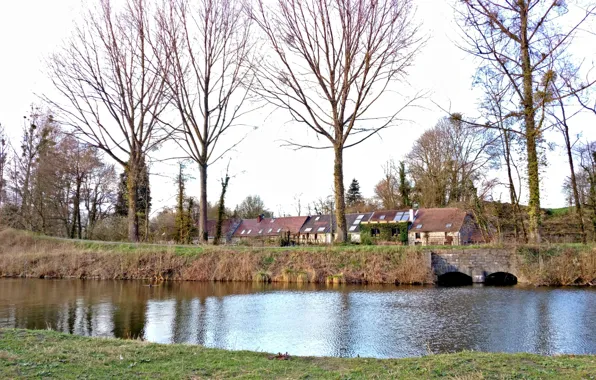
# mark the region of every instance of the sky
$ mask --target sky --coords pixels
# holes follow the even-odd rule
[[[475,117],[480,92],[472,87],[472,78],[479,63],[455,46],[459,36],[452,9],[453,0],[418,0],[416,16],[428,41],[420,51],[407,77],[407,83],[395,84],[400,92],[408,97],[421,90],[429,95],[415,107],[409,109],[401,116],[408,120],[344,152],[344,171],[346,188],[354,177],[359,181],[363,195],[371,198],[374,194],[374,186],[383,177],[383,165],[389,160],[402,160],[418,137],[445,115],[445,109]],[[248,133],[247,137],[227,158],[210,167],[208,182],[209,201],[215,202],[219,197],[221,178],[229,161],[232,177],[225,202],[232,208],[248,195],[259,195],[270,210],[277,214],[296,214],[295,199],[300,198],[303,205],[332,194],[333,172],[333,153],[329,150],[294,150],[281,146],[281,140],[289,137],[304,143],[315,142],[315,136],[302,126],[290,123],[288,115],[283,112],[264,109],[251,114],[249,124],[258,128],[237,129],[238,137]],[[57,49],[68,35],[86,3],[79,0],[0,1],[0,121],[13,140],[18,139],[23,123],[23,116],[28,114],[31,104],[40,102],[39,95],[52,96],[53,90],[44,71],[46,57]],[[563,151],[559,148],[547,153],[548,164],[542,178],[542,207],[562,207],[567,204],[561,187],[570,170]],[[153,164],[151,183],[154,202],[153,213],[175,204],[175,185],[176,161],[166,161]],[[572,135],[581,134],[582,141],[596,139],[596,122],[591,115],[581,115],[572,122]],[[574,48],[590,60],[596,55],[596,35],[576,40]],[[186,173],[195,178],[187,184],[188,195],[199,196],[198,168],[189,162]],[[165,145],[156,158],[180,155],[179,148],[175,144]],[[398,107],[403,103],[394,97],[380,99],[379,107]],[[497,199],[508,200],[508,195],[504,188],[492,195]],[[547,138],[561,144],[559,136],[551,133]]]

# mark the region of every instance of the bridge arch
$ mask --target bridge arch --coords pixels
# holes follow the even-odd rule
[[[486,276],[484,283],[485,285],[500,286],[507,286],[516,285],[518,281],[517,276],[507,272],[495,272]]]
[[[473,278],[467,274],[460,272],[455,271],[451,272],[448,272],[438,276],[437,283],[440,286],[464,286],[473,285]]]

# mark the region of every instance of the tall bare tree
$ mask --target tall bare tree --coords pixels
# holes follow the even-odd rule
[[[61,51],[53,55],[49,61],[49,75],[56,89],[62,94],[64,101],[45,98],[57,110],[62,122],[71,126],[76,136],[92,146],[99,148],[124,168],[128,174],[128,237],[130,241],[139,241],[139,224],[136,206],[137,186],[144,170],[146,155],[160,144],[165,137],[161,130],[160,116],[165,106],[166,89],[164,75],[155,67],[156,57],[161,56],[155,41],[154,19],[151,15],[150,4],[147,0],[126,0],[119,9],[109,0],[99,0],[98,6],[88,12],[83,21],[67,41]]]
[[[545,127],[545,108],[548,103],[555,100],[549,90],[556,76],[553,70],[553,63],[563,56],[571,40],[581,25],[593,12],[596,7],[592,4],[574,24],[566,30],[562,30],[562,16],[568,14],[566,1],[550,0],[518,0],[514,1],[480,0],[460,0],[461,7],[459,13],[459,23],[467,43],[465,49],[470,53],[482,59],[484,65],[489,66],[500,72],[508,81],[515,108],[510,110],[505,117],[520,119],[523,124],[522,131],[526,144],[529,197],[530,237],[535,242],[541,242],[540,228],[541,224],[540,203],[539,146]]]
[[[348,238],[345,217],[345,193],[343,171],[343,150],[356,145],[398,122],[399,112],[416,100],[418,96],[411,97],[402,107],[395,107],[395,102],[381,111],[373,107],[381,98],[385,100],[389,90],[402,83],[408,67],[412,64],[415,53],[422,43],[414,17],[413,0],[276,0],[269,2],[259,0],[251,14],[262,31],[273,53],[271,59],[264,60],[258,70],[257,92],[274,105],[287,111],[294,121],[303,125],[324,141],[322,145],[301,144],[290,141],[285,142],[295,148],[334,149],[334,176],[335,212],[337,223],[337,241],[345,242]]]
[[[4,177],[7,165],[8,157],[9,142],[5,132],[4,127],[0,123],[0,207],[2,206],[6,189],[5,186],[5,179]]]
[[[252,59],[254,53],[250,29],[251,22],[238,0],[166,0],[166,6],[160,13],[161,42],[165,54],[162,58],[163,70],[171,96],[171,102],[179,115],[182,123],[173,127],[178,144],[199,166],[201,191],[200,198],[199,234],[203,242],[207,242],[207,190],[208,168],[241,142],[244,137],[236,137],[231,141],[225,141],[225,135],[240,124],[240,119],[250,111],[246,103],[252,83]]]
[[[484,95],[480,105],[480,108],[485,118],[492,129],[496,129],[501,145],[501,153],[502,161],[505,165],[507,176],[507,187],[509,191],[509,196],[513,211],[513,227],[516,240],[522,239],[527,243],[527,234],[520,206],[520,197],[522,186],[522,178],[520,174],[519,166],[514,155],[523,136],[517,131],[513,129],[516,121],[512,118],[505,117],[507,112],[507,103],[510,96],[510,86],[503,74],[488,67],[482,67],[477,74],[477,81],[482,87]],[[484,125],[479,127],[483,129]]]

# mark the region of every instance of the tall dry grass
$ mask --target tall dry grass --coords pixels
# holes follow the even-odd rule
[[[423,284],[432,282],[429,257],[426,253],[416,250],[406,250],[389,247],[376,250],[348,250],[339,253],[336,249],[309,251],[292,248],[285,250],[273,250],[254,248],[240,251],[226,248],[209,249],[193,255],[178,255],[172,247],[161,246],[129,251],[118,251],[109,246],[96,246],[92,249],[69,241],[44,238],[20,231],[6,229],[0,232],[0,276],[9,277],[82,278],[107,279],[158,279],[204,281],[262,281],[308,283],[379,283]]]
[[[531,253],[525,252],[519,255],[519,268],[521,276],[526,280],[524,281],[539,286],[568,286],[572,285],[587,286],[596,286],[596,248],[592,246],[586,246],[579,248],[570,248],[533,250]]]

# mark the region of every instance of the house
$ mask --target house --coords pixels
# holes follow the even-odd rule
[[[366,234],[371,239],[386,242],[392,242],[402,244],[407,244],[408,236],[408,229],[415,216],[414,210],[410,209],[408,210],[386,210],[373,212],[369,219],[362,223],[361,231],[361,235]]]
[[[335,238],[335,234],[337,230],[337,225],[335,215],[316,215],[308,217],[309,218],[300,230],[300,244],[331,244]],[[350,240],[354,242],[360,242],[360,226],[361,222],[368,220],[373,213],[360,213],[358,214],[346,214],[346,223]]]
[[[222,221],[222,227],[221,238],[220,243],[226,244],[231,243],[233,234],[241,223],[241,219],[226,219]],[[207,220],[207,225],[208,239],[209,243],[213,242],[215,237],[217,222],[217,220]]]
[[[477,234],[477,227],[471,215],[465,211],[455,208],[429,208],[427,209],[419,209],[415,214],[414,220],[410,229],[408,238],[410,245],[464,245],[472,243],[474,238]]]
[[[307,216],[270,218],[266,218],[260,216],[255,219],[243,219],[232,235],[232,242],[239,242],[251,239],[266,241],[273,241],[283,236],[289,235],[290,240],[298,241],[300,234],[300,230],[308,218]]]

